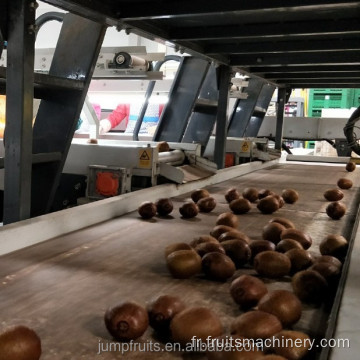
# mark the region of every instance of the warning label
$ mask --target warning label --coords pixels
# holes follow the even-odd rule
[[[151,164],[152,150],[150,149],[140,149],[139,152],[139,157],[138,168],[151,168]]]
[[[245,141],[245,143],[244,141],[241,147],[241,152],[249,152],[250,146],[249,147],[249,142]]]

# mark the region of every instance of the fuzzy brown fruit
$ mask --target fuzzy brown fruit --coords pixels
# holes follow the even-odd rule
[[[339,189],[329,189],[325,191],[323,195],[326,200],[331,201],[339,201],[344,197],[344,193]]]
[[[310,337],[306,334],[302,332],[289,330],[283,330],[274,336],[274,343],[275,345],[273,349],[276,354],[284,357],[290,360],[299,360],[305,357],[308,353],[311,348],[311,341]],[[289,345],[286,346],[279,346],[280,342],[275,340],[280,340]]]
[[[138,212],[140,216],[144,219],[150,219],[156,215],[157,209],[156,205],[152,202],[148,201],[144,201],[146,202],[141,203],[139,207],[138,208]]]
[[[229,207],[234,213],[235,214],[244,214],[250,211],[251,209],[251,204],[249,200],[244,198],[239,198],[230,202]]]
[[[298,249],[294,248],[286,252],[285,255],[290,259],[291,263],[291,273],[294,274],[299,271],[304,270],[310,267],[313,263],[314,262],[313,257],[309,252],[303,249]]]
[[[319,246],[319,248],[321,255],[328,255],[333,256],[339,259],[340,259],[344,258],[347,252],[348,247],[348,243],[347,241],[343,236],[339,235],[327,235],[321,242]]]
[[[201,272],[201,257],[193,250],[179,250],[174,252],[167,256],[166,261],[168,269],[171,274],[174,278],[182,278],[180,279],[189,278]]]
[[[210,212],[216,207],[216,202],[214,198],[212,197],[204,197],[206,198],[201,198],[197,203],[200,213],[201,212],[209,213]]]
[[[194,238],[189,244],[190,246],[194,248],[198,245],[202,243],[210,242],[213,243],[219,243],[217,239],[210,235],[201,235],[199,236]]]
[[[262,311],[267,312],[276,316],[281,322],[284,327],[292,325],[299,321],[302,313],[302,306],[301,302],[298,297],[291,292],[286,290],[274,290],[264,295],[260,300],[258,304],[258,309]]]
[[[240,198],[240,194],[236,188],[231,188],[226,191],[225,196],[226,201],[229,203],[234,200]]]
[[[179,211],[183,218],[192,218],[198,215],[199,211],[199,209],[195,202],[188,201],[190,202],[185,202],[179,209]]]
[[[230,288],[230,292],[231,296],[236,303],[239,304],[242,309],[248,309],[257,305],[259,301],[268,291],[266,286],[264,282],[260,279],[256,277],[250,275],[244,274],[232,281]]]
[[[254,311],[251,311],[244,313],[236,318],[231,325],[231,334],[241,335],[247,338],[254,339],[265,339],[270,337],[274,335],[282,330],[282,325],[279,319],[275,316],[271,314],[258,310]]]
[[[268,189],[262,189],[258,191],[258,199],[261,199],[267,197],[265,196],[274,195],[276,194],[272,191]]]
[[[235,265],[231,258],[224,254],[217,252],[212,252],[204,255],[202,259],[202,269],[206,277],[213,280],[221,281],[225,281],[233,275],[236,270]]]
[[[258,200],[258,190],[256,188],[250,187],[244,189],[242,195],[243,197],[251,202],[254,202]]]
[[[269,220],[269,223],[276,222],[274,223],[278,223],[284,226],[286,229],[293,228],[295,229],[295,226],[293,222],[285,218],[281,217],[276,217]]]
[[[328,284],[325,278],[317,272],[312,270],[304,270],[296,273],[292,278],[292,285],[294,292],[299,298],[300,300],[305,302],[318,304],[322,302],[327,297],[328,289]]]
[[[333,256],[326,255],[322,255],[322,256],[317,257],[314,262],[314,263],[325,262],[329,263],[336,266],[337,266],[340,270],[342,266],[342,262],[340,260]]]
[[[202,198],[209,197],[210,195],[210,193],[205,189],[197,189],[191,193],[191,199],[196,203]]]
[[[351,161],[347,163],[345,168],[347,168],[345,169],[349,172],[353,172],[356,168],[356,164],[353,162]]]
[[[39,360],[42,352],[41,345],[41,341],[39,337],[34,330],[22,325],[17,325],[4,329],[0,334],[0,360]]]
[[[225,249],[226,255],[230,257],[235,264],[237,268],[243,267],[244,265],[248,263],[251,257],[251,250],[247,242],[241,239],[231,239],[233,240],[228,240],[221,242],[221,246]]]
[[[263,214],[270,214],[276,211],[280,208],[280,204],[278,199],[273,195],[271,195],[262,199],[258,202],[257,207]]]
[[[264,240],[267,240],[272,242],[275,244],[279,243],[281,239],[280,235],[286,228],[282,225],[280,223],[272,222],[267,224],[263,227],[262,236]]]
[[[166,246],[164,253],[165,253],[165,258],[172,253],[179,250],[192,250],[192,248],[189,244],[180,242],[181,243],[176,243]]]
[[[250,239],[246,234],[240,231],[236,230],[232,230],[224,233],[219,236],[218,240],[220,243],[229,240],[238,239],[243,240],[248,243],[250,243],[251,240]]]
[[[253,261],[253,260],[257,254],[266,251],[275,251],[275,245],[273,242],[266,240],[254,240],[249,243],[249,246],[251,250],[251,254],[250,263],[254,262]]]
[[[298,201],[299,197],[299,195],[297,191],[293,189],[286,189],[282,191],[282,197],[286,203],[293,204]]]
[[[285,229],[281,234],[281,239],[293,239],[299,242],[305,250],[309,248],[312,244],[312,239],[310,235],[302,231],[295,229]]]
[[[170,323],[173,317],[185,309],[185,304],[179,297],[168,295],[162,295],[152,300],[147,304],[147,308],[150,326],[155,330],[162,333],[168,332],[170,327]]]
[[[170,151],[170,147],[168,143],[166,141],[162,141],[157,144],[157,148],[159,153],[162,152],[166,152]]]
[[[160,198],[155,204],[157,209],[157,213],[161,216],[166,216],[170,214],[173,210],[173,204],[171,200],[167,198]]]
[[[230,212],[226,212],[221,214],[217,217],[216,224],[217,225],[222,225],[229,226],[235,228],[237,228],[239,225],[239,221],[238,217],[234,214]]]
[[[338,220],[342,218],[345,215],[346,211],[346,205],[340,202],[336,201],[335,202],[331,202],[331,203],[327,205],[326,210],[327,215],[334,220]]]
[[[229,226],[223,225],[217,225],[210,231],[210,235],[216,238],[217,239],[219,238],[222,233],[235,230],[234,228]]]
[[[137,339],[145,332],[149,324],[148,314],[145,308],[134,302],[123,302],[115,306],[108,308],[105,313],[104,319],[106,327],[109,332],[116,340],[123,341],[128,341]]]
[[[337,183],[338,187],[342,189],[349,189],[353,186],[353,182],[349,179],[345,178],[340,178]]]
[[[199,244],[194,248],[197,253],[202,257],[206,254],[212,252],[218,252],[224,254],[225,254],[225,251],[223,247],[218,243],[209,242],[205,242]]]
[[[188,308],[177,314],[172,320],[170,324],[170,328],[173,340],[182,344],[186,344],[191,342],[194,336],[204,342],[209,337],[213,338],[222,335],[223,331],[222,323],[216,313],[209,309],[204,307],[191,307],[193,308]]]
[[[277,278],[288,275],[290,272],[291,267],[291,263],[289,259],[286,255],[277,252],[271,251],[265,251],[256,255],[254,259],[254,268],[259,275],[271,278]]]
[[[290,250],[293,249],[303,249],[302,245],[297,241],[293,239],[282,239],[276,246],[276,251],[277,251],[281,253],[285,253]]]

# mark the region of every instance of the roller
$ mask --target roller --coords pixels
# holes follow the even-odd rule
[[[172,150],[174,151],[163,152],[159,153],[159,163],[166,163],[166,164],[175,166],[176,165],[182,165],[185,159],[185,155],[183,151],[179,150]]]
[[[146,70],[150,69],[149,68],[150,63],[146,60],[139,57],[133,56],[126,52],[118,52],[117,54],[116,52],[114,59],[114,63],[117,68],[127,68],[142,67]]]

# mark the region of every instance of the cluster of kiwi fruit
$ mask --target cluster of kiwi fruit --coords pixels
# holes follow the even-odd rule
[[[334,220],[339,220],[344,216],[346,212],[346,208],[345,204],[341,202],[344,196],[344,192],[341,190],[346,190],[350,189],[353,185],[352,180],[344,177],[337,180],[337,184],[338,188],[332,188],[325,191],[323,195],[326,200],[331,202],[326,206],[326,212],[329,217]],[[353,172],[356,168],[356,164],[350,160],[345,167],[346,171]]]
[[[188,307],[180,297],[169,295],[160,295],[150,300],[145,307],[133,301],[125,301],[118,304],[107,309],[104,316],[105,325],[109,333],[118,341],[128,341],[137,339],[143,335],[149,326],[155,331],[159,339],[173,340],[184,345],[191,342],[194,335],[205,342],[208,337],[216,337],[223,334],[223,326],[221,321],[217,314],[209,308],[201,306]]]
[[[252,203],[256,204],[259,211],[264,214],[271,214],[283,207],[285,203],[292,204],[299,200],[299,195],[297,191],[293,189],[284,189],[280,195],[268,189],[263,189],[259,190],[253,187],[248,187],[243,190],[242,194],[234,187],[227,190],[225,194],[225,198],[229,205],[230,210],[235,214],[244,214],[250,211],[252,207]]]
[[[26,326],[20,325],[15,325],[7,328],[0,333],[0,360],[39,360],[42,352],[41,341],[39,337],[36,332],[32,329]]]
[[[198,215],[199,212],[207,213],[212,211],[216,206],[216,202],[215,200],[206,189],[197,189],[191,193],[191,201],[189,200],[184,202],[179,209],[180,215],[184,218],[192,218]],[[173,205],[172,201],[168,198],[161,198],[154,203],[150,201],[146,201],[142,202],[138,208],[138,212],[140,216],[144,219],[151,219],[157,214],[161,217],[168,216],[173,210]]]

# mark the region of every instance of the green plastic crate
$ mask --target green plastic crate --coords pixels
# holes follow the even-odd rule
[[[332,108],[342,108],[344,109],[353,107],[354,95],[354,89],[311,89],[309,95],[309,110],[315,109]]]
[[[354,89],[354,96],[353,103],[353,107],[359,107],[360,105],[360,89]]]

